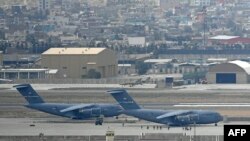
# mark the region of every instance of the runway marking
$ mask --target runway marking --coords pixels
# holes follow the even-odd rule
[[[250,105],[250,103],[178,103],[181,104],[195,104],[193,105],[198,104],[203,104],[208,105],[213,104],[218,105],[216,104],[221,105],[226,105],[230,104],[235,105],[235,104],[242,105]]]
[[[172,105],[175,107],[250,107],[250,103],[179,103],[181,104]]]

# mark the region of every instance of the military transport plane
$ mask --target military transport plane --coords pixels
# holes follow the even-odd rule
[[[27,100],[28,104],[24,106],[29,108],[37,110],[51,114],[59,116],[71,118],[71,119],[84,120],[94,118],[96,119],[95,124],[98,125],[102,125],[104,116],[105,117],[112,117],[117,116],[121,113],[122,109],[120,105],[118,104],[75,104],[55,103],[46,103],[37,93],[31,86],[30,84],[20,84],[22,85],[18,85],[14,86],[23,97]]]
[[[148,121],[167,125],[168,127],[175,126],[181,126],[186,127],[190,125],[199,124],[210,124],[214,123],[217,127],[217,123],[223,120],[223,117],[218,113],[213,111],[197,110],[168,110],[148,109],[141,109],[137,104],[128,94],[125,89],[117,89],[119,90],[114,90],[108,91],[114,98],[124,109],[123,114],[125,114],[131,116]]]
[[[150,79],[150,77],[145,78],[147,79],[140,78],[131,82],[128,82],[120,84],[120,85],[125,86],[125,85],[129,85],[129,87],[132,87],[136,85],[143,85],[143,83],[147,83]]]

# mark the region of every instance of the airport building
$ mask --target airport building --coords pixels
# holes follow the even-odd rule
[[[41,66],[44,68],[55,69],[59,70],[57,76],[60,78],[102,78],[113,77],[117,75],[117,66],[118,68],[117,60],[117,56],[115,52],[109,49],[105,48],[88,48],[84,47],[86,48],[51,48],[44,52],[41,57],[42,58],[41,62]]]
[[[4,52],[0,51],[0,68],[3,64],[3,53]]]
[[[208,72],[207,75],[207,79],[208,83],[217,84],[246,84],[250,82],[250,64],[247,62],[236,60],[237,61],[233,61],[225,63],[217,64],[213,66],[210,67]]]
[[[53,78],[53,77],[56,73],[57,70],[41,69],[0,69],[0,78],[5,79],[17,80],[22,79],[38,79]]]

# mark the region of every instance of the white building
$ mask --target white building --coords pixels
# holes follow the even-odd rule
[[[127,40],[128,38],[128,42],[130,46],[139,46],[144,47],[146,45],[146,41],[145,37],[128,37]]]

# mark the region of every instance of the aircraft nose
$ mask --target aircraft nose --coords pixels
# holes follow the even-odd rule
[[[218,117],[219,115],[219,121],[223,121],[223,115],[222,117],[219,113]]]

